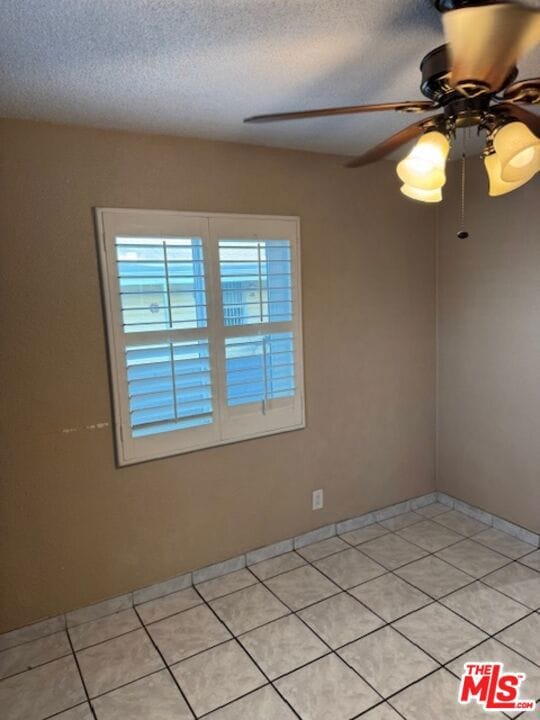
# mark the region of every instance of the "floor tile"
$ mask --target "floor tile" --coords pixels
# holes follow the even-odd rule
[[[163,670],[113,691],[92,701],[98,720],[193,720],[193,715],[171,677],[168,670]]]
[[[489,639],[470,652],[464,654],[448,665],[449,669],[460,679],[466,662],[502,662],[506,671],[525,673],[526,678],[520,688],[520,696],[525,699],[540,698],[540,668],[504,645],[493,639]],[[530,720],[534,713],[525,712],[523,719]],[[493,713],[484,713],[486,720],[489,720]],[[516,717],[520,713],[507,713],[512,717]]]
[[[488,529],[474,536],[474,540],[512,559],[516,559],[521,557],[534,550],[534,546],[497,529],[493,528]]]
[[[90,698],[94,697],[153,672],[163,667],[163,662],[143,628],[119,637],[77,652],[77,658]]]
[[[447,528],[429,520],[423,520],[422,522],[415,524],[397,532],[398,535],[406,540],[415,544],[430,552],[434,552],[448,546],[461,540],[462,536]]]
[[[384,622],[345,592],[313,605],[297,613],[328,645],[334,649],[363,636],[381,626]]]
[[[313,567],[305,566],[270,579],[265,583],[291,610],[298,610],[339,592],[339,588]]]
[[[0,652],[0,679],[38,666],[71,653],[71,648],[65,630],[48,636],[31,641]]]
[[[395,573],[422,591],[434,598],[439,598],[472,582],[472,578],[454,567],[433,556],[428,556],[396,570]]]
[[[314,563],[317,568],[338,585],[345,589],[350,588],[363,582],[383,574],[386,572],[385,568],[364,555],[354,547],[349,549],[335,555],[325,558]]]
[[[215,600],[210,603],[213,609],[235,636],[239,635],[285,615],[289,613],[288,608],[282,603],[262,584],[246,588],[237,592]]]
[[[491,635],[497,632],[531,612],[528,608],[480,582],[475,583],[461,589],[441,600],[441,603]]]
[[[230,639],[231,635],[222,623],[217,619],[212,611],[206,606],[198,606],[148,626],[148,630],[168,664],[172,664],[209,648]]]
[[[361,716],[361,720],[403,720],[388,703],[384,703],[371,710]]]
[[[349,720],[380,701],[380,697],[349,667],[333,654],[319,660],[277,681],[276,685],[278,689],[304,720]]]
[[[387,529],[377,523],[370,524],[371,525],[347,532],[341,535],[341,538],[350,544],[355,546],[376,538],[383,536],[389,532]]]
[[[365,543],[361,545],[361,551],[388,569],[392,570],[427,555],[426,551],[412,544],[395,534],[389,534]]]
[[[468,539],[444,549],[436,553],[437,557],[441,558],[475,578],[479,578],[511,562],[508,558],[472,540]]]
[[[424,676],[437,669],[439,665],[418,648],[391,627],[386,627],[360,639],[338,652],[341,657],[350,665],[380,694],[385,697],[395,693]]]
[[[135,613],[131,608],[111,615],[73,627],[69,628],[69,633],[74,649],[78,650],[83,648],[121,635],[141,627],[141,623]]]
[[[444,513],[451,511],[451,507],[438,502],[436,502],[429,505],[419,508],[415,509],[415,512],[420,514],[427,518],[431,518]]]
[[[387,574],[350,590],[351,594],[357,598],[385,620],[390,623],[400,617],[431,603],[432,599],[400,578],[391,573]]]
[[[460,512],[452,509],[450,512],[442,514],[433,518],[433,520],[458,533],[465,536],[471,536],[488,529],[491,527],[484,523]]]
[[[85,701],[86,697],[73,655],[50,662],[34,669],[0,681],[0,706],[3,720],[38,720],[60,712]]]
[[[236,641],[230,641],[182,662],[172,668],[173,672],[193,709],[198,716],[220,707],[266,684],[266,679]]]
[[[349,548],[348,544],[338,537],[335,536],[298,549],[296,552],[298,553],[308,561],[312,562]]]
[[[293,615],[289,615],[254,630],[242,636],[239,640],[250,656],[268,677],[272,680],[328,653],[328,648],[303,622]]]
[[[390,699],[390,704],[396,708],[406,720],[503,720],[503,714],[493,712],[487,713],[477,704],[461,705],[457,701],[459,689],[459,681],[446,670],[442,669],[406,689],[394,697]]]
[[[519,563],[514,562],[506,566],[483,578],[482,582],[519,601],[532,609],[536,609],[540,608],[540,574],[534,570]]]
[[[305,560],[295,552],[289,552],[279,556],[263,561],[250,566],[250,570],[261,580],[265,580],[280,574],[297,568],[306,564]]]
[[[381,525],[387,529],[393,531],[399,530],[422,520],[422,517],[412,511],[401,514],[380,522]]]
[[[94,720],[90,706],[85,701],[85,703],[77,706],[59,714],[54,716],[54,720]]]
[[[520,558],[519,562],[539,572],[540,572],[540,550],[538,550],[525,556]]]
[[[196,587],[203,597],[208,601],[233,592],[254,584],[258,582],[256,577],[246,568],[200,583]]]
[[[447,662],[486,639],[486,634],[479,630],[438,603],[435,603],[417,611],[394,623],[393,626],[416,644],[441,663]]]
[[[187,588],[147,602],[137,606],[137,611],[144,623],[148,624],[199,605],[203,602],[197,592],[192,588]]]
[[[221,709],[213,712],[204,719],[206,720],[296,720],[296,716],[290,708],[271,686],[266,686]]]
[[[532,614],[499,633],[496,638],[501,642],[540,666],[540,616],[537,612]],[[537,692],[540,698],[540,685]]]

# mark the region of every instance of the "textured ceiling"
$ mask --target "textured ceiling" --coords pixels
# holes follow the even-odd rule
[[[0,0],[0,115],[211,138],[349,154],[359,153],[411,121],[410,116],[393,113],[332,118],[255,126],[242,125],[243,116],[293,109],[420,98],[418,64],[425,53],[443,42],[440,17],[428,0]],[[540,51],[536,51],[521,64],[521,78],[540,74]]]

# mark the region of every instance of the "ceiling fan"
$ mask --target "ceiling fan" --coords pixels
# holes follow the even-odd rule
[[[431,0],[436,9],[442,14],[446,44],[434,49],[423,58],[420,67],[422,75],[421,91],[428,100],[411,101],[308,110],[254,116],[244,119],[245,123],[259,123],[391,110],[408,113],[422,113],[437,110],[441,112],[411,124],[361,155],[346,163],[346,167],[355,168],[377,161],[411,140],[419,138],[409,155],[397,165],[397,173],[403,184],[401,191],[409,197],[426,202],[439,202],[442,198],[441,190],[446,180],[445,165],[452,139],[457,128],[476,126],[488,134],[483,157],[489,180],[489,194],[493,196],[507,193],[524,184],[540,171],[540,117],[522,106],[540,104],[540,78],[516,80],[518,73],[516,61],[540,43],[540,11],[509,0]]]

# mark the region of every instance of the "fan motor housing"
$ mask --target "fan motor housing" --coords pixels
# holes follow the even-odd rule
[[[508,2],[508,0],[432,0],[435,7],[438,11],[442,13],[467,7],[498,4]]]
[[[449,79],[450,75],[450,61],[446,45],[441,45],[427,54],[421,62],[420,69],[422,74],[421,91],[425,96],[444,107],[456,101],[484,99],[488,105],[490,99],[496,94],[491,92],[487,88],[483,88],[481,83],[476,83],[473,77],[460,91],[450,85]],[[499,91],[505,88],[514,81],[518,73],[517,67],[513,67]],[[471,89],[470,94],[465,90]]]

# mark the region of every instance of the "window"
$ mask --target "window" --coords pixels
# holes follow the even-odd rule
[[[122,465],[304,427],[299,247],[299,222],[297,218],[220,215],[200,215],[179,212],[100,209],[96,212],[114,406],[118,463]]]

